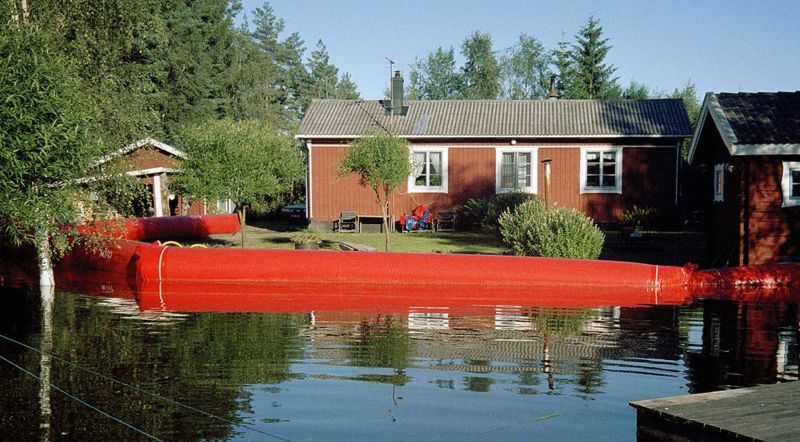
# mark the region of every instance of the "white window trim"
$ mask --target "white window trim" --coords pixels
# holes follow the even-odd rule
[[[580,194],[611,193],[622,194],[623,151],[623,147],[589,147],[580,149]],[[595,187],[587,188],[587,152],[600,152],[601,154],[607,152],[615,152],[616,156],[615,187]]]
[[[782,164],[783,170],[781,183],[783,199],[782,207],[791,207],[800,206],[800,197],[791,197],[792,184],[791,179],[791,170],[800,170],[800,161],[783,161]]]
[[[410,148],[409,151],[409,160],[412,161],[412,172],[409,176],[408,181],[408,193],[448,193],[448,148],[444,147],[430,147],[417,145]],[[422,153],[425,152],[437,152],[442,154],[442,186],[419,186],[415,184],[415,178],[413,171],[413,153]]]
[[[516,191],[535,194],[538,193],[538,148],[532,147],[522,147],[518,148],[499,148],[495,149],[496,153],[496,194],[514,192]],[[501,188],[502,172],[502,157],[504,153],[531,153],[531,185],[523,188]]]
[[[721,163],[714,166],[714,171],[712,184],[713,200],[715,202],[724,202],[725,176],[725,163]],[[720,187],[720,191],[717,193],[717,176],[721,177]]]

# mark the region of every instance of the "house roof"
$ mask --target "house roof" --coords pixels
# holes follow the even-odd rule
[[[96,167],[120,156],[125,155],[135,150],[146,146],[150,146],[160,150],[170,155],[185,159],[187,158],[186,153],[179,149],[167,144],[151,138],[145,138],[125,146],[109,154],[102,157],[94,163]]]
[[[800,91],[790,92],[724,93],[710,93],[706,94],[697,127],[690,147],[689,162],[693,159],[704,124],[714,122],[730,154],[734,156],[751,155],[800,155]]]
[[[360,137],[372,130],[388,129],[400,136],[411,139],[430,138],[519,138],[527,137],[546,138],[625,137],[664,137],[687,138],[691,135],[691,126],[682,100],[676,99],[606,101],[598,100],[405,100],[409,112],[404,116],[388,116],[378,100],[313,100],[295,136],[300,139],[323,138],[335,138],[348,139]]]

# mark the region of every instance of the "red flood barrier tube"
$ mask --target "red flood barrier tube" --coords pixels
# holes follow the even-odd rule
[[[202,237],[215,234],[237,233],[240,228],[240,223],[236,214],[218,214],[220,215],[159,217],[146,218],[126,219],[122,221],[102,221],[78,227],[78,230],[83,233],[94,233],[116,238],[143,241],[149,241],[159,239],[180,239],[196,237]]]
[[[653,288],[686,285],[690,270],[680,267],[662,266],[622,262],[487,255],[376,253],[340,251],[258,250],[222,248],[207,249],[165,248],[144,244],[138,248],[135,256],[137,281],[191,281],[255,283],[290,283],[403,285],[410,287],[419,286],[431,288],[452,285],[479,287],[629,287]]]

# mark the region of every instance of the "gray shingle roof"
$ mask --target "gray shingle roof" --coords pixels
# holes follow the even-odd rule
[[[715,95],[737,139],[737,144],[800,144],[800,91],[795,92],[753,93],[721,93]]]
[[[313,100],[297,132],[296,138],[354,138],[381,127],[407,138],[435,138],[458,137],[489,138],[516,137],[690,137],[692,130],[682,100],[674,99],[605,101],[597,100],[541,100],[519,101],[497,100],[460,100],[404,101],[409,107],[407,116],[387,116],[379,101],[345,100]]]

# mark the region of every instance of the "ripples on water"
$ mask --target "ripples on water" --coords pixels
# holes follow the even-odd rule
[[[0,293],[0,334],[0,355],[37,376],[47,375],[55,385],[142,431],[137,432],[53,390],[41,389],[37,379],[0,360],[1,438],[28,439],[134,440],[148,434],[165,439],[333,439],[516,440],[536,438],[563,440],[635,439],[635,414],[628,401],[798,379],[798,311],[796,303],[755,304],[731,301],[709,301],[690,306],[611,307],[592,309],[568,309],[507,306],[480,306],[473,309],[419,308],[400,314],[313,311],[303,314],[244,314],[141,312],[135,300],[56,293],[50,327],[42,323],[40,297],[33,291],[5,289]],[[43,356],[8,339],[42,349],[64,360]]]

